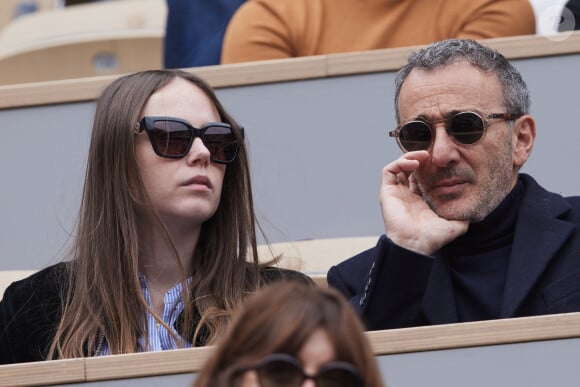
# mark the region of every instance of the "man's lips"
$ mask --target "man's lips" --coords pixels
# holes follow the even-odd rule
[[[464,180],[458,179],[444,179],[446,180],[441,180],[436,182],[433,186],[433,188],[441,188],[450,187],[466,183]]]
[[[447,179],[439,181],[433,184],[430,191],[435,192],[439,194],[451,194],[456,193],[464,188],[467,181],[460,179]]]

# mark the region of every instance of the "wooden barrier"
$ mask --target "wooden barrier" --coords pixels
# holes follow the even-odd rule
[[[215,89],[292,81],[337,77],[360,74],[395,71],[405,63],[408,54],[421,46],[406,47],[349,53],[333,54],[277,60],[272,60],[194,68],[189,70],[206,79]],[[0,86],[0,109],[61,103],[90,101],[95,99],[103,88],[119,76],[117,74],[77,79],[62,80]],[[552,40],[545,37],[535,35],[488,39],[481,42],[500,51],[511,60],[537,58],[575,54],[580,54],[580,31],[576,31],[564,40]]]
[[[258,246],[258,252],[261,261],[267,262],[275,258],[277,266],[303,272],[310,276],[317,285],[325,287],[327,284],[326,274],[331,266],[335,265],[350,257],[374,246],[378,240],[378,236],[371,236],[367,237],[355,237],[331,238],[275,243],[268,245],[263,244]]]
[[[301,271],[310,274],[326,274],[330,267],[337,264],[350,257],[376,245],[379,236],[371,236],[367,237],[352,237],[336,238],[316,239],[299,241],[274,243],[270,245],[258,245],[258,253],[262,261],[267,261],[275,257],[279,257],[278,263],[280,267]]]
[[[543,386],[547,385],[574,386],[578,383],[577,366],[570,367],[578,358],[569,356],[580,354],[580,313],[565,314],[401,329],[366,332],[375,354],[385,381],[389,387],[427,385],[432,387],[443,386]],[[211,353],[213,347],[207,347],[151,353],[144,353],[80,359],[62,360],[0,366],[0,383],[4,386],[20,386],[78,384],[90,383],[94,386],[140,385],[145,386],[169,383],[174,386],[189,386]],[[489,364],[497,364],[497,360],[507,363],[500,369],[489,369]],[[544,357],[529,356],[538,351],[547,351]],[[428,364],[438,367],[442,371],[433,373]],[[464,362],[464,370],[458,365]],[[548,377],[552,383],[545,384]],[[498,384],[497,379],[505,382]]]

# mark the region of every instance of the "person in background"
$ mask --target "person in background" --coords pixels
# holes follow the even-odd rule
[[[564,7],[561,17],[560,23],[558,23],[558,27],[559,32],[564,32],[571,29],[574,30],[580,30],[580,0],[569,0]],[[568,20],[568,18],[573,18],[573,20]]]
[[[267,387],[333,386],[340,387],[382,387],[383,383],[371,348],[363,331],[363,326],[350,305],[336,290],[294,282],[271,284],[250,298],[236,314],[224,337],[218,342],[217,346],[197,377],[194,387]]]
[[[528,0],[469,0],[390,1],[376,0],[362,2],[353,0],[249,0],[240,7],[228,25],[223,44],[221,63],[231,63],[379,49],[426,44],[449,38],[461,38],[480,39],[520,35],[535,34],[535,15]]]
[[[164,41],[164,68],[184,68],[219,64],[225,30],[230,19],[234,13],[245,0],[167,0],[167,7],[168,11]]]
[[[256,242],[256,225],[244,131],[225,110],[208,84],[194,75],[184,71],[152,70],[123,76],[105,88],[97,102],[78,224],[69,260],[53,265],[9,286],[0,304],[0,364],[173,349],[209,344],[222,334],[233,312],[247,296],[269,282],[288,279],[311,283],[309,278],[300,273],[266,266],[258,262]]]
[[[545,190],[530,175],[519,172],[531,154],[536,135],[536,123],[529,113],[530,97],[527,87],[519,72],[502,54],[471,40],[453,39],[435,43],[412,54],[397,75],[395,83],[395,108],[398,125],[391,133],[404,154],[383,168],[380,201],[386,234],[379,239],[376,246],[331,268],[328,273],[328,282],[351,300],[370,330],[507,318],[580,311],[580,197],[565,197]],[[550,128],[551,135],[558,136],[558,128]]]

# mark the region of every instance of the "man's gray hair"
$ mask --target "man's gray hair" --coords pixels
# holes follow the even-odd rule
[[[400,122],[399,109],[399,95],[403,83],[411,71],[415,68],[427,70],[433,70],[445,67],[453,63],[465,61],[485,72],[496,76],[503,90],[503,102],[506,112],[519,115],[529,114],[530,98],[528,89],[520,74],[510,62],[500,52],[484,46],[473,40],[449,39],[442,41],[436,42],[410,55],[407,64],[400,69],[395,80],[395,111],[397,122]]]

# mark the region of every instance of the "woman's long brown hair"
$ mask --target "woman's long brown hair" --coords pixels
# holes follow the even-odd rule
[[[97,102],[80,211],[77,222],[77,231],[68,265],[68,285],[64,294],[62,316],[48,354],[48,359],[93,356],[104,339],[111,354],[130,353],[144,350],[138,347],[139,338],[147,338],[144,313],[153,311],[148,307],[141,290],[139,279],[139,261],[140,239],[137,213],[146,209],[157,228],[173,248],[175,259],[180,262],[177,251],[166,228],[152,207],[144,186],[136,163],[134,129],[142,109],[151,95],[177,77],[184,78],[200,88],[216,106],[222,121],[231,124],[240,140],[240,149],[237,159],[226,168],[220,203],[214,216],[203,224],[198,244],[192,257],[193,273],[183,273],[183,279],[193,275],[191,287],[186,289],[184,296],[194,302],[186,302],[183,325],[183,338],[195,342],[197,336],[203,336],[203,341],[210,343],[222,332],[232,312],[249,292],[254,292],[261,284],[256,244],[256,226],[247,153],[236,122],[226,112],[209,85],[201,79],[188,72],[176,70],[150,70],[121,77],[105,88]],[[201,314],[201,322],[195,319],[194,308]]]
[[[375,356],[365,335],[363,326],[351,306],[337,290],[330,288],[320,288],[315,285],[307,285],[303,283],[289,281],[276,283],[267,286],[255,295],[247,299],[230,324],[226,333],[196,379],[195,387],[235,387],[236,371],[256,364],[267,355],[274,353],[285,353],[297,357],[304,344],[315,330],[319,328],[326,329],[336,353],[336,360],[351,363],[359,370],[368,387],[383,387],[383,382],[376,364]]]

